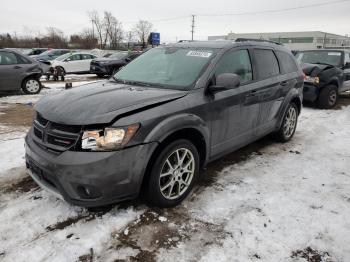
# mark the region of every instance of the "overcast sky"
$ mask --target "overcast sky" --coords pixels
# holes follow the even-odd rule
[[[273,13],[233,16],[202,16],[204,15],[255,12],[296,7],[335,1],[338,0],[295,0],[291,1],[275,0],[246,0],[242,1],[222,0],[205,1],[195,0],[177,0],[173,1],[159,0],[144,1],[136,0],[126,1],[104,0],[86,0],[82,1],[66,0],[54,1],[32,0],[12,0],[1,3],[0,28],[0,33],[7,32],[21,34],[40,31],[45,34],[45,27],[52,26],[59,28],[67,35],[81,31],[85,28],[91,27],[88,17],[87,11],[96,10],[102,13],[104,10],[111,11],[123,25],[124,30],[130,30],[139,19],[152,21],[155,30],[161,33],[161,42],[175,41],[181,39],[190,39],[191,13],[196,15],[195,39],[206,40],[208,35],[222,35],[231,32],[239,33],[252,32],[303,31],[316,30],[345,35],[350,33],[350,1],[330,5]],[[176,20],[156,21],[162,19],[175,18],[182,17]]]

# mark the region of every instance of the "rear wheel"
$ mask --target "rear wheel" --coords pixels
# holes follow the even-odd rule
[[[22,84],[22,91],[26,94],[38,94],[40,91],[42,87],[40,82],[37,78],[33,77],[28,77],[30,78],[25,79]]]
[[[337,88],[335,85],[331,85],[324,87],[321,91],[319,95],[318,102],[318,106],[323,109],[329,109],[334,107],[335,106],[338,99],[338,95]]]
[[[173,142],[163,149],[158,156],[151,170],[150,178],[146,187],[146,196],[149,203],[159,207],[172,207],[181,203],[191,191],[194,185],[199,169],[199,155],[195,146],[188,140],[181,139]]]
[[[282,142],[286,142],[290,140],[293,136],[295,132],[297,126],[298,114],[298,108],[296,104],[294,103],[290,103],[283,118],[282,124],[278,132],[277,131],[277,136],[278,140]]]

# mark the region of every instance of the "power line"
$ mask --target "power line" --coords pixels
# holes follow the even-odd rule
[[[271,13],[276,13],[281,12],[292,11],[296,10],[309,8],[316,7],[331,5],[336,4],[347,2],[349,2],[350,0],[337,0],[339,1],[326,2],[314,4],[304,5],[295,7],[278,9],[265,10],[261,11],[249,12],[236,13],[216,14],[199,14],[197,15],[203,17],[207,17],[212,16],[210,17],[217,16],[234,16],[253,15]]]

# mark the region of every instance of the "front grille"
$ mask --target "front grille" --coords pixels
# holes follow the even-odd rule
[[[46,119],[39,114],[38,113],[34,123],[33,129],[34,137],[34,141],[42,148],[48,150],[46,151],[57,153],[65,151],[75,147],[80,136],[82,126],[74,125],[65,125],[53,122]]]
[[[43,126],[47,126],[46,125],[48,122],[49,121],[44,118],[38,113],[37,114],[36,119],[38,122],[39,123]]]

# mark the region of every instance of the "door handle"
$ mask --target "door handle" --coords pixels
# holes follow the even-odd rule
[[[279,84],[282,86],[286,86],[288,83],[288,81],[283,81]]]
[[[256,96],[258,92],[256,91],[258,90],[253,90],[249,92],[246,96],[247,97],[252,97]]]
[[[14,69],[21,69],[23,67],[19,66],[14,66]]]

